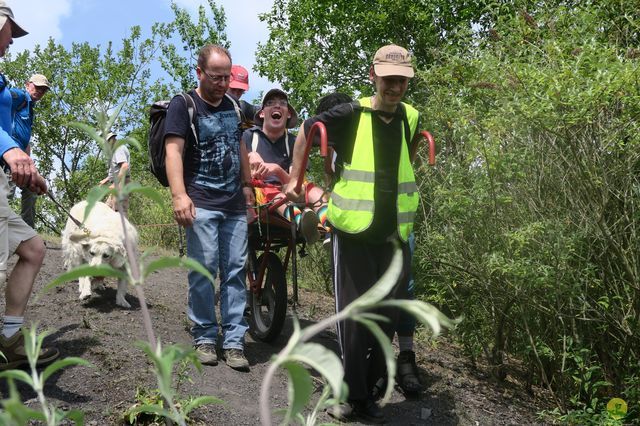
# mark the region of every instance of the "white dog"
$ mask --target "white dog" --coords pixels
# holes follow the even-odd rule
[[[82,201],[73,206],[70,212],[73,217],[83,222],[84,228],[80,228],[69,218],[62,233],[62,245],[65,267],[69,270],[84,263],[93,266],[108,264],[119,270],[126,271],[126,253],[124,245],[124,237],[120,215],[102,202],[97,202],[86,219],[84,218],[87,201]],[[130,308],[130,304],[126,301],[127,281],[119,279],[116,297],[116,305],[126,308]],[[79,282],[79,299],[83,300],[91,296],[91,277],[80,277]],[[133,244],[133,248],[137,250],[138,232],[125,217],[125,224],[127,236]]]

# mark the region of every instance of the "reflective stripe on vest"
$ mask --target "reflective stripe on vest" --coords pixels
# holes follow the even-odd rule
[[[340,178],[336,183],[329,202],[327,215],[333,226],[346,233],[356,234],[364,231],[369,228],[373,220],[375,203],[374,198],[375,166],[373,142],[371,113],[363,110],[360,114],[360,118],[354,144],[351,164],[345,164]],[[404,123],[402,129],[402,142],[398,173],[397,219],[398,233],[401,239],[406,242],[412,230],[419,199],[418,190],[410,161]],[[418,120],[418,111],[409,105],[404,104],[411,134],[415,134]],[[371,108],[371,102],[369,97],[358,100],[361,106]]]

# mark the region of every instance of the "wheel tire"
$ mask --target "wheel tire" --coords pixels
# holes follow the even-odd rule
[[[249,291],[249,301],[251,314],[249,317],[250,328],[249,330],[254,339],[266,342],[272,341],[278,337],[283,327],[286,315],[287,303],[287,291],[285,271],[280,260],[275,254],[271,253],[263,253],[257,260],[256,267],[262,264],[263,256],[268,255],[263,286],[259,295]]]

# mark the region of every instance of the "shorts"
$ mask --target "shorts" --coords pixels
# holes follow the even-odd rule
[[[0,271],[7,271],[7,261],[9,256],[13,254],[21,243],[37,236],[35,230],[26,224],[23,219],[9,208],[7,196],[9,191],[9,185],[4,173],[0,173]]]

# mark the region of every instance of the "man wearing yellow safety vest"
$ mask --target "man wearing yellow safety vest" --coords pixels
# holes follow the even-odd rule
[[[361,98],[357,102],[342,104],[305,121],[297,137],[293,155],[292,177],[285,191],[290,199],[300,199],[294,188],[304,152],[305,135],[316,121],[323,122],[327,129],[329,144],[335,149],[337,179],[329,202],[328,217],[333,229],[333,275],[337,312],[372,287],[388,268],[394,252],[394,241],[399,241],[403,254],[403,272],[389,298],[405,298],[410,267],[410,255],[407,240],[413,228],[413,222],[419,199],[409,152],[411,144],[417,133],[419,117],[417,110],[402,101],[414,72],[409,51],[397,45],[386,45],[376,52],[369,73],[376,92],[374,96]],[[338,335],[349,394],[348,404],[329,414],[345,419],[352,417],[375,423],[384,423],[384,415],[374,400],[374,388],[377,381],[386,374],[384,356],[374,336],[362,325],[350,320],[339,324]],[[378,323],[389,337],[393,336],[398,315],[397,311],[386,310],[377,313],[388,317],[391,321]]]

